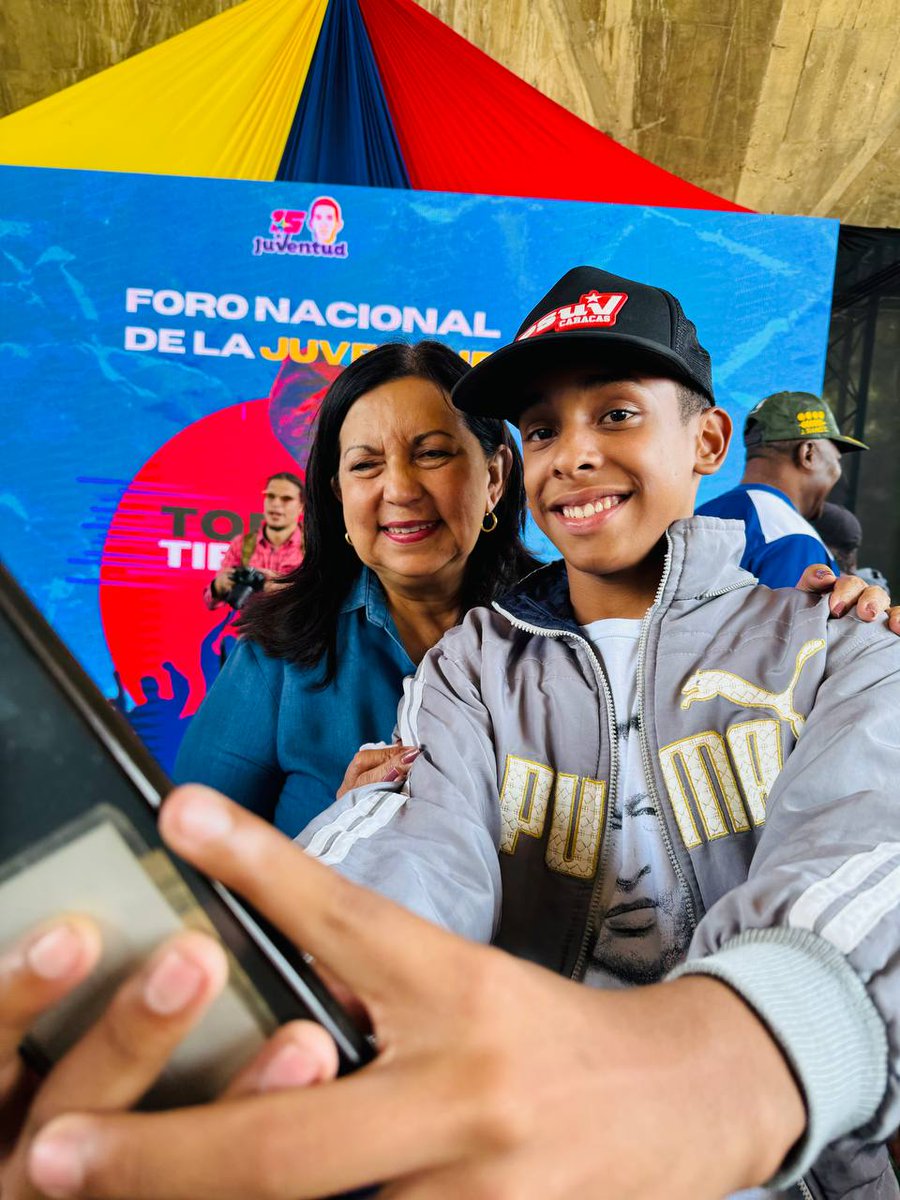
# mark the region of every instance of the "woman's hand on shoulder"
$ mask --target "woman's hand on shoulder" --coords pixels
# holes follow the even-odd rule
[[[358,750],[349,764],[342,782],[336,794],[337,800],[352,789],[374,783],[403,783],[421,750],[416,747],[409,747],[396,742],[395,745]]]
[[[892,607],[890,595],[880,587],[868,584],[862,579],[854,575],[836,575],[824,564],[814,564],[806,568],[796,586],[798,590],[820,595],[828,594],[831,615],[838,618],[852,612],[863,621],[870,622],[884,615],[889,629],[895,634],[900,635],[900,605]]]

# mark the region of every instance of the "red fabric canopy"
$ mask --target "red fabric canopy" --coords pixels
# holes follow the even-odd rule
[[[410,0],[359,0],[412,186],[419,189],[743,211],[739,205],[693,185],[641,158],[538,92]]]

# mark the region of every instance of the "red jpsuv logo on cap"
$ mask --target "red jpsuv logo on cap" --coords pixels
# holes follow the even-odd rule
[[[565,305],[546,313],[518,336],[517,341],[525,340],[548,332],[558,332],[615,325],[618,313],[629,298],[626,293],[600,293],[593,291],[580,296],[579,303]]]

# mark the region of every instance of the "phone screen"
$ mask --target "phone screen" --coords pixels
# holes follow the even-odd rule
[[[298,953],[225,890],[168,853],[156,829],[156,806],[171,784],[122,717],[111,708],[7,573],[0,566],[0,946],[8,943],[42,920],[66,910],[88,913],[99,923],[105,939],[100,969],[60,1006],[38,1023],[29,1042],[31,1056],[54,1062],[101,1011],[115,987],[162,939],[184,925],[219,935],[230,957],[229,986],[182,1046],[147,1099],[148,1106],[193,1103],[212,1098],[277,1025],[288,1019],[312,1016],[325,1026],[336,1040],[344,1070],[372,1059],[373,1048]]]

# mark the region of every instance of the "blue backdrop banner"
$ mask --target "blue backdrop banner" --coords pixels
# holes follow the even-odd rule
[[[476,362],[511,338],[525,313],[566,269],[584,262],[667,288],[678,296],[713,359],[716,394],[738,424],[755,401],[778,389],[821,391],[838,226],[827,220],[416,192],[309,183],[260,183],[0,167],[0,407],[3,427],[0,553],[107,695],[120,704],[164,764],[170,764],[182,732],[214,677],[230,635],[225,609],[207,610],[201,596],[230,539],[259,520],[264,479],[275,471],[304,469],[317,401],[344,364],[390,338],[440,338]],[[701,500],[736,483],[744,464],[739,445],[721,475],[704,484]],[[532,530],[532,547],[548,553]]]

